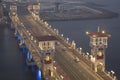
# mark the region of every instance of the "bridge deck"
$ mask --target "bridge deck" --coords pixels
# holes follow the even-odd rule
[[[72,80],[104,80],[103,77],[102,78],[95,73],[93,71],[92,72],[90,67],[84,63],[84,60],[80,60],[79,64],[78,62],[77,64],[74,60],[75,56],[77,56],[76,53],[77,55],[76,51],[72,51],[68,48],[71,47],[62,39],[60,35],[57,34],[51,29],[47,26],[41,21],[35,21],[31,15],[26,12],[26,9],[20,7],[19,9],[18,7],[18,14],[17,18],[15,16],[11,17],[12,21],[12,22],[16,24],[16,20],[14,19],[20,19],[18,20],[17,20],[17,24],[16,28],[21,35],[22,37],[25,41],[25,43],[29,49],[32,54],[33,57],[38,67],[41,69],[41,59],[40,59],[41,57],[40,50],[37,45],[37,44],[34,43],[31,39],[28,32],[27,32],[28,30],[31,34],[38,35],[48,35],[50,34],[54,36],[58,39],[61,44],[60,43],[57,47],[56,45],[56,50],[55,59],[57,62],[65,72],[70,78]],[[61,50],[63,49],[61,48],[66,47],[66,51]],[[106,79],[105,80],[113,80],[108,78],[110,77],[107,76],[108,79],[104,78]],[[21,24],[22,22],[22,26]],[[58,75],[57,73],[56,75]]]

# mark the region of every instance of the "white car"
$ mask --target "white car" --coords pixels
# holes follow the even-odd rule
[[[66,47],[63,47],[62,50],[65,51],[66,51]]]
[[[81,60],[77,57],[75,57],[75,62],[79,62]]]

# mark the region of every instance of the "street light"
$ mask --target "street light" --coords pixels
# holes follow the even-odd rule
[[[112,71],[111,69],[111,74],[113,78],[115,73],[113,70]]]
[[[80,54],[82,54],[82,48],[80,46]]]
[[[69,38],[67,38],[67,41],[69,41]]]
[[[54,66],[55,71],[56,69],[56,67]]]
[[[108,71],[109,76],[110,74],[110,72]]]
[[[88,30],[87,32],[86,30],[86,34],[89,34]]]
[[[37,4],[40,6],[40,3]]]
[[[89,53],[87,51],[86,55],[87,53],[87,59],[89,59]]]
[[[55,27],[54,30],[55,31],[56,31]]]
[[[61,75],[60,76],[62,80],[63,80],[64,77]]]
[[[63,34],[60,35],[63,37]]]
[[[105,33],[104,29],[102,32],[103,33]]]
[[[115,73],[112,69],[111,72],[112,74],[116,74]]]
[[[48,23],[46,21],[44,22],[47,27],[48,25]]]
[[[88,51],[86,54],[89,55]]]
[[[57,36],[59,33],[58,29],[57,28],[56,30]]]
[[[68,43],[69,39],[70,38],[65,39],[67,40],[67,44]]]
[[[48,26],[51,28],[51,25]]]

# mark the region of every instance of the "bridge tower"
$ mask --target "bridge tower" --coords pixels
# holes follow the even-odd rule
[[[94,64],[93,69],[96,71],[94,72],[103,71],[105,70],[105,51],[107,47],[107,39],[112,35],[110,35],[106,33],[104,32],[106,31],[101,31],[101,33],[98,29],[98,32],[86,32],[86,34],[90,37],[90,41],[91,53],[91,60]]]
[[[10,5],[10,15],[12,16],[16,16],[17,12],[17,5],[14,3]]]
[[[33,17],[36,19],[34,20],[39,20],[40,17],[39,16],[40,7],[40,3],[35,4],[31,5],[33,6]]]
[[[54,61],[53,57],[54,59],[55,49],[55,43],[57,39],[53,36],[41,36],[38,38],[39,42],[39,47],[41,51],[42,57],[42,71],[43,77],[47,79],[48,78],[50,80],[53,76],[54,78],[53,65],[53,59]]]

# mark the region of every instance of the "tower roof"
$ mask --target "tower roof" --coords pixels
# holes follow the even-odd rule
[[[56,41],[58,39],[54,36],[44,35],[46,36],[41,36],[37,37],[37,40],[40,41]]]
[[[30,32],[34,38],[38,41],[54,41],[58,40],[55,36],[49,35],[43,35],[39,34],[32,29],[31,28]]]
[[[102,32],[87,32],[86,34],[91,37],[95,38],[100,37],[110,37],[112,35]]]

